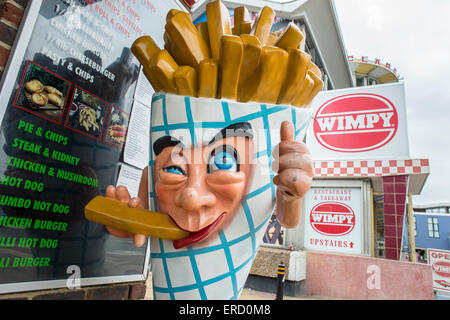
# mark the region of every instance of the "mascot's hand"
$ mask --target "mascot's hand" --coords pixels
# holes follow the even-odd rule
[[[131,208],[138,208],[145,209],[142,201],[139,197],[131,198],[127,188],[123,186],[119,186],[116,188],[111,185],[106,188],[106,197],[112,199],[120,201],[127,204]],[[139,247],[145,244],[146,237],[143,235],[137,235],[121,230],[107,226],[106,225],[107,230],[114,236],[122,238],[133,238],[134,244],[135,246]]]
[[[293,125],[290,122],[286,121],[282,123],[280,130],[280,142],[276,147],[272,153],[273,157],[272,170],[279,174],[274,177],[273,182],[278,187],[278,191],[285,197],[287,201],[300,199],[304,196],[311,186],[313,175],[313,162],[306,144],[294,140],[295,132]]]

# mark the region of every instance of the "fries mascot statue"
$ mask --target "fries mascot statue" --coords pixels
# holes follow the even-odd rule
[[[154,299],[239,299],[252,264],[272,214],[276,214],[278,221],[286,228],[296,227],[300,221],[303,197],[311,185],[313,174],[313,165],[308,149],[302,141],[311,116],[308,106],[323,86],[320,71],[302,49],[305,33],[292,23],[281,33],[271,33],[271,28],[275,13],[270,7],[263,8],[255,22],[251,22],[246,7],[235,8],[234,28],[231,28],[228,11],[220,1],[208,2],[206,11],[208,21],[194,26],[188,13],[175,10],[168,12],[165,39],[165,49],[160,49],[148,35],[137,39],[131,49],[143,66],[144,73],[156,91],[152,99],[149,166],[143,171],[138,197],[131,198],[126,188],[109,186],[105,197],[126,204],[129,212],[134,210],[146,213],[148,228],[157,230],[161,215],[169,219],[170,228],[155,235],[106,220],[87,218],[105,224],[111,234],[118,237],[132,238],[136,246],[142,246],[150,236]]]

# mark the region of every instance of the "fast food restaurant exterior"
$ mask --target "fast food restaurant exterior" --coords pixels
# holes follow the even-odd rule
[[[280,29],[292,20],[306,31],[308,41],[305,48],[324,75],[325,89],[317,96],[312,106],[313,113],[306,140],[314,160],[315,176],[312,188],[305,198],[301,225],[295,229],[285,230],[273,218],[266,233],[265,244],[260,250],[251,271],[247,287],[273,291],[278,263],[282,261],[287,265],[286,293],[314,295],[336,298],[363,299],[433,299],[430,266],[398,261],[401,253],[404,221],[410,218],[406,204],[411,195],[419,194],[430,172],[429,161],[425,159],[411,159],[409,153],[404,83],[391,66],[376,59],[348,57],[344,44],[333,0],[293,1],[283,3],[278,1],[253,0],[245,3],[255,16],[264,5],[272,6],[278,15],[273,31]],[[39,279],[30,278],[32,285],[23,285],[21,290],[10,289],[13,284],[7,283],[2,293],[23,292],[3,297],[47,298],[90,299],[102,298],[127,299],[142,298],[145,293],[145,281],[148,271],[147,259],[137,261],[143,272],[107,273],[103,278],[93,271],[95,280],[85,279],[77,290],[65,289],[67,276],[58,273],[57,282],[47,281],[41,287]],[[154,15],[163,20],[169,7],[190,10],[194,21],[200,22],[205,11],[206,1],[171,1],[162,8],[155,6]],[[121,258],[120,251],[128,253],[133,260],[138,254],[148,256],[148,250],[132,252],[128,245],[108,238],[105,246],[107,263],[112,260],[111,269]],[[15,13],[13,26],[18,30],[21,15],[31,8],[31,1],[4,1],[0,4]],[[5,68],[1,67],[5,77],[14,55],[9,56],[17,44],[13,38],[0,40]],[[242,1],[223,1],[232,14],[235,7],[242,5]],[[380,272],[384,274],[380,288],[377,281],[370,287],[369,280]],[[160,35],[162,27],[151,25],[144,33]],[[41,290],[63,288],[50,292]],[[414,277],[423,280],[413,282]],[[113,9],[105,7],[105,12]],[[10,22],[7,27],[13,29]]]

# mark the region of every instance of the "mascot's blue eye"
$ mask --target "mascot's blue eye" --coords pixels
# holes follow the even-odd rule
[[[234,152],[227,150],[220,149],[220,151],[211,156],[208,165],[208,173],[214,172],[220,170],[226,170],[232,172],[239,172],[239,166]]]
[[[164,168],[163,170],[168,173],[183,175],[184,175],[184,171],[179,167],[175,166],[171,166],[171,167]]]
[[[214,159],[214,163],[218,169],[223,170],[230,170],[236,163],[236,161],[233,156],[225,152],[223,152],[216,155],[215,155]]]

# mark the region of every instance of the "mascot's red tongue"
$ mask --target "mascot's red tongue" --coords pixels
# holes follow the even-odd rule
[[[184,238],[176,240],[173,240],[173,245],[175,249],[180,249],[187,246],[191,245],[200,241],[207,237],[210,233],[218,224],[222,219],[225,214],[226,213],[222,213],[214,222],[202,229],[198,231],[192,233],[188,236]]]

